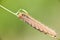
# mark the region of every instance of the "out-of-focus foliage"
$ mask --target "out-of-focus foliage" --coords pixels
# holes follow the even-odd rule
[[[15,12],[17,12],[20,8],[23,9],[27,10],[32,17],[43,23],[48,26],[48,27],[53,29],[58,33],[57,36],[59,39],[60,37],[60,0],[0,0],[0,4],[12,11]],[[3,9],[0,7],[0,40],[58,40],[56,39],[55,39],[38,31],[34,29],[30,26],[22,21],[22,20],[18,18],[14,15],[13,15],[7,11]]]

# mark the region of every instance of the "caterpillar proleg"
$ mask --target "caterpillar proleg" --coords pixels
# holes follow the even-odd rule
[[[53,30],[49,28],[43,24],[32,17],[28,14],[27,14],[24,12],[20,12],[18,15],[19,19],[21,19],[30,25],[34,28],[46,34],[48,34],[55,38],[56,38],[56,32]]]

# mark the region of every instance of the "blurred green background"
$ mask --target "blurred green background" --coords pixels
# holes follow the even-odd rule
[[[49,27],[53,29],[58,33],[57,36],[59,39],[60,37],[60,0],[0,0],[0,4],[12,11],[15,12],[17,12],[20,8],[23,9],[27,10],[32,17],[43,23]],[[33,28],[27,24],[25,23],[21,20],[7,11],[3,9],[0,7],[0,40],[58,40],[56,39],[55,39],[38,31]]]

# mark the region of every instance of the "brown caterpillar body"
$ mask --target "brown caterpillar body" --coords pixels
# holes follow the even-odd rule
[[[26,12],[20,12],[18,15],[19,18],[23,20],[34,28],[46,34],[48,34],[52,36],[52,37],[56,37],[56,32],[53,30],[49,28],[43,24],[31,17],[30,15],[26,14],[24,13]]]

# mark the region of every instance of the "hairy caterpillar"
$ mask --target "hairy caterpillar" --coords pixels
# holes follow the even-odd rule
[[[34,28],[44,33],[43,33],[51,35],[52,37],[56,38],[56,32],[53,30],[49,28],[40,22],[36,20],[29,15],[24,13],[27,13],[24,9],[23,10],[21,9],[21,10],[18,10],[18,12],[17,13],[15,13],[11,11],[3,6],[2,5],[0,5],[1,8],[5,9],[7,11],[20,18],[21,19],[23,20]],[[19,13],[19,11],[21,11],[22,10],[22,11],[24,11],[24,12],[21,12]]]
[[[56,32],[53,30],[49,28],[43,24],[31,17],[30,15],[26,14],[24,13],[26,12],[20,12],[18,15],[18,17],[30,25],[34,28],[46,34],[52,35],[51,36],[56,38]]]

